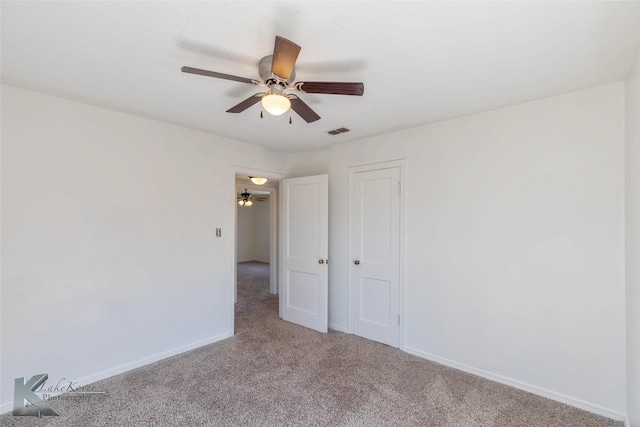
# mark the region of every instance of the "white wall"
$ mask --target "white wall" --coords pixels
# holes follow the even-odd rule
[[[629,74],[626,84],[626,150],[625,154],[626,188],[626,295],[627,335],[627,406],[628,418],[631,426],[636,427],[640,426],[640,48]]]
[[[257,201],[250,207],[237,207],[237,262],[252,261],[270,262],[270,250],[269,246],[270,242],[270,221],[269,223],[270,214],[268,195],[266,200],[262,202]]]
[[[348,330],[348,274],[350,266],[348,250],[348,167],[406,157],[407,168],[403,191],[406,198],[406,279],[404,285],[404,350],[620,419],[625,412],[624,187],[624,84],[619,83],[340,145],[297,156],[292,175],[329,174],[330,188],[330,324],[335,329]]]
[[[1,400],[3,412],[11,408],[14,378],[48,372],[51,381],[64,378],[82,381],[94,380],[187,349],[232,335],[235,191],[234,165],[286,173],[290,157],[266,149],[216,137],[204,133],[2,85],[2,284],[1,311],[2,335]],[[215,227],[222,227],[222,238],[215,238]]]

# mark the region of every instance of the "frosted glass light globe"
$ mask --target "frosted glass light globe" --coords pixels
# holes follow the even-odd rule
[[[262,98],[261,102],[266,111],[273,115],[278,116],[283,114],[289,110],[291,106],[290,100],[286,97],[281,95],[274,94],[270,94],[263,97]]]

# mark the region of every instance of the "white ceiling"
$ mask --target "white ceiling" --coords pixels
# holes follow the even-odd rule
[[[298,152],[586,88],[624,80],[640,40],[640,2],[396,2],[286,2],[24,2],[1,1],[2,82],[189,127],[283,151]],[[257,79],[257,60],[272,53],[275,34],[287,37],[303,47],[296,66],[297,81],[364,81],[364,97],[304,94],[299,96],[323,118],[309,125],[292,112],[293,124],[288,124],[289,116],[259,118],[259,104],[238,115],[224,111],[262,88],[252,85],[182,73],[179,68],[184,65]],[[332,137],[326,132],[339,127],[351,128],[351,132]]]

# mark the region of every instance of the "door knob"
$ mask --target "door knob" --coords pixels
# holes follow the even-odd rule
[[[354,264],[357,265],[361,264],[360,263],[360,260],[354,260]]]
[[[319,259],[321,260],[318,260],[319,265],[320,264],[324,264],[325,261],[323,259]]]

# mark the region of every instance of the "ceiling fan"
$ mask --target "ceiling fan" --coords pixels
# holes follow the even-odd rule
[[[238,198],[237,196],[238,204],[241,206],[249,207],[252,206],[254,201],[257,201],[262,202],[268,199],[264,197],[257,197],[253,196],[249,193],[247,189],[245,189],[243,193],[242,192]]]
[[[240,113],[260,101],[267,112],[273,115],[282,115],[291,108],[308,123],[318,120],[320,116],[315,112],[295,94],[286,91],[293,90],[303,93],[347,95],[363,96],[364,86],[362,82],[295,82],[295,63],[302,47],[284,37],[276,36],[273,54],[263,57],[258,64],[258,70],[261,81],[232,75],[185,66],[181,67],[182,72],[252,84],[267,88],[266,92],[257,93],[229,109],[228,113]]]

